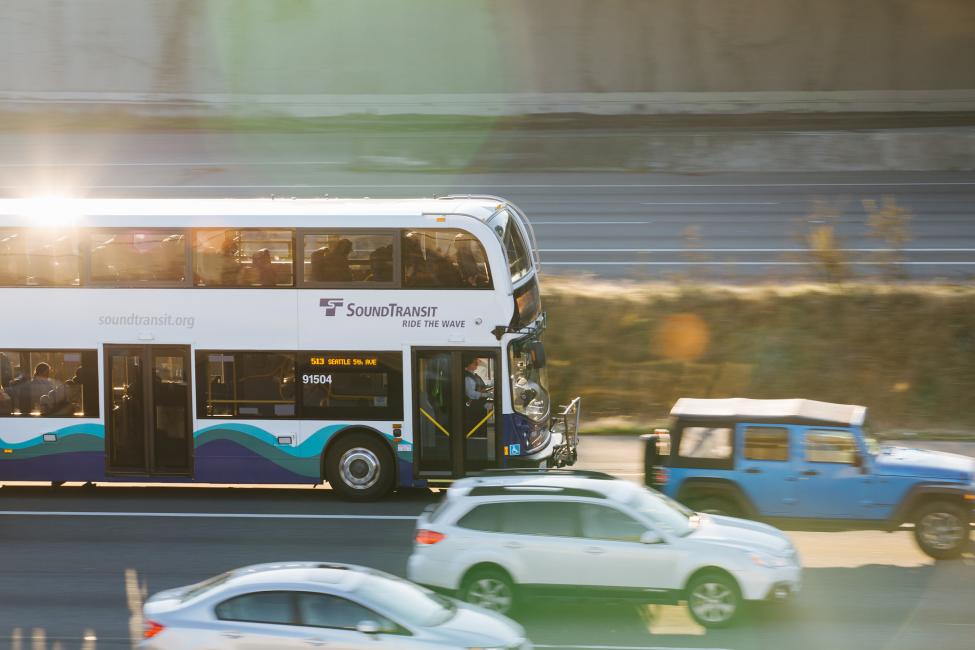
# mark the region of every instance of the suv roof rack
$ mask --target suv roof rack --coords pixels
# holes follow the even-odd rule
[[[475,486],[467,494],[472,497],[483,496],[544,496],[563,497],[567,496],[586,497],[600,499],[606,499],[606,495],[593,490],[567,487],[508,486]]]
[[[616,477],[604,472],[589,470],[559,468],[559,469],[512,468],[510,469],[488,469],[476,472],[467,473],[469,477],[493,477],[516,476],[569,476],[581,478],[588,478],[600,480],[616,480]]]

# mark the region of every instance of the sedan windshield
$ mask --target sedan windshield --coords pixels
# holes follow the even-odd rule
[[[683,537],[691,533],[698,526],[698,518],[696,514],[679,503],[660,493],[638,488],[634,490],[633,497],[628,501],[628,505],[647,517],[659,528],[674,535]]]
[[[366,576],[355,591],[361,596],[363,604],[379,609],[401,623],[421,627],[432,627],[442,624],[453,617],[456,608],[453,601],[411,583],[401,580],[388,577]]]

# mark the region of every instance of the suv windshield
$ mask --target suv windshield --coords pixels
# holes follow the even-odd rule
[[[391,577],[365,576],[355,591],[363,597],[364,602],[382,610],[398,622],[421,627],[430,627],[440,625],[452,618],[457,608],[451,600],[408,582]]]
[[[628,505],[650,519],[660,528],[672,534],[683,537],[691,533],[698,526],[698,519],[695,513],[679,503],[662,494],[638,488],[633,491],[633,496],[627,501]]]
[[[529,274],[532,264],[528,250],[516,221],[507,210],[503,210],[493,217],[490,224],[501,240],[504,247],[512,282],[515,283]]]

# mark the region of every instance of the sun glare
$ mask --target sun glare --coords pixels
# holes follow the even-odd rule
[[[20,215],[29,219],[33,226],[58,228],[72,226],[78,221],[82,214],[79,200],[71,197],[55,195],[41,195],[20,200],[17,211]]]

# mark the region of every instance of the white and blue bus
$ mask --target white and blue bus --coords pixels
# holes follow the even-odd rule
[[[0,200],[0,464],[0,481],[262,484],[329,484],[346,498],[375,499],[397,486],[426,486],[481,470],[517,466],[561,466],[575,461],[579,402],[552,414],[541,336],[546,323],[539,299],[537,249],[530,224],[517,207],[497,197],[446,197],[414,200],[264,199],[146,200]]]

